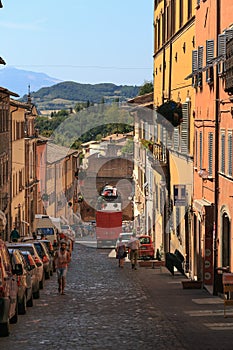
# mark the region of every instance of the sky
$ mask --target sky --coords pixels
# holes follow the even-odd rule
[[[113,83],[119,85],[143,85],[144,81],[153,81],[153,0],[70,0],[66,1],[58,0],[2,0],[3,7],[0,11],[0,31],[1,35],[0,48],[0,55],[6,62],[6,66],[36,72],[46,73],[51,77],[63,80],[94,84],[99,83]]]

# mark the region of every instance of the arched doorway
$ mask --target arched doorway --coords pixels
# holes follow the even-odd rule
[[[225,212],[222,217],[222,265],[223,267],[230,266],[230,221],[228,216]]]

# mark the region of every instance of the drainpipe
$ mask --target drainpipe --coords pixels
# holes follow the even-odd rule
[[[215,177],[214,200],[214,213],[213,236],[213,277],[214,275],[213,284],[213,295],[218,295],[217,284],[217,265],[218,255],[217,248],[218,226],[218,213],[219,191],[219,117],[220,113],[219,102],[219,79],[217,69],[216,70],[216,76],[215,81],[216,79],[215,100]],[[216,0],[216,41],[220,32],[221,8],[220,4],[222,0]]]
[[[10,184],[9,197],[10,201],[9,210],[9,221],[8,230],[9,232],[6,234],[10,234],[10,231],[11,231],[13,226],[12,223],[13,223],[12,216],[12,212],[11,207],[13,195],[12,194],[12,147],[13,143],[12,126],[12,116],[14,112],[18,111],[18,106],[16,106],[15,109],[10,112],[10,119],[9,123],[10,127]],[[9,110],[10,108],[10,100],[9,102]]]

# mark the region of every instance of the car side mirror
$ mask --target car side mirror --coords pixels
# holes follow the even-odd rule
[[[16,263],[15,268],[13,272],[14,274],[18,275],[22,275],[23,273],[23,268],[22,264],[17,264]]]

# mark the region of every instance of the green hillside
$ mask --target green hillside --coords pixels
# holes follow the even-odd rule
[[[50,87],[45,87],[38,90],[38,91],[31,94],[32,98],[32,102],[36,105],[39,110],[57,110],[62,109],[73,108],[76,103],[89,101],[91,104],[96,103],[100,103],[104,98],[105,103],[111,102],[115,100],[119,100],[121,102],[134,97],[138,95],[140,88],[139,86],[116,85],[111,83],[89,84],[83,84],[69,81],[71,82],[65,82],[59,83]],[[26,101],[26,96],[24,96],[22,100]]]

